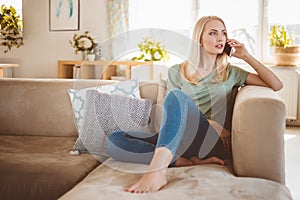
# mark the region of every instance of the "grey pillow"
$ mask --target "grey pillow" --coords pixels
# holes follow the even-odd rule
[[[72,151],[77,150],[81,153],[88,153],[103,156],[108,156],[106,149],[106,138],[111,132],[119,130],[128,131],[136,131],[149,132],[148,128],[148,124],[152,106],[152,101],[149,99],[141,99],[123,95],[103,93],[95,90],[89,90],[86,94],[85,112],[82,129]]]

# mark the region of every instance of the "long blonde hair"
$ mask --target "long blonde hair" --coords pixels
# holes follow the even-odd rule
[[[224,26],[226,30],[226,27],[224,21],[220,18],[216,16],[205,16],[201,18],[200,18],[195,25],[192,37],[193,44],[191,44],[191,48],[190,52],[189,59],[181,63],[180,72],[181,76],[187,81],[196,85],[199,85],[199,82],[197,80],[199,73],[197,69],[201,61],[201,50],[200,52],[201,46],[201,41],[204,28],[207,23],[208,22],[212,20],[218,20],[223,23]],[[219,82],[224,82],[227,78],[226,74],[226,70],[228,63],[228,58],[225,52],[217,56],[215,64],[216,68],[216,76],[215,80]]]

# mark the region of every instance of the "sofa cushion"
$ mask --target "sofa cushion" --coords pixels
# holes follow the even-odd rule
[[[86,92],[89,90],[95,90],[107,93],[125,95],[131,96],[135,97],[140,98],[139,86],[137,80],[130,80],[122,82],[121,82],[110,85],[101,86],[85,88],[80,89],[76,90],[77,89],[68,89],[68,93],[70,97],[71,102],[75,121],[75,124],[77,128],[77,129],[78,134],[81,130],[84,118],[83,119],[83,114],[85,111],[84,105],[86,100]]]
[[[24,135],[55,136],[78,136],[73,119],[73,114],[69,96],[66,89],[73,88],[79,89],[83,88],[99,86],[117,83],[116,81],[108,80],[78,79],[60,79],[16,78],[6,78],[4,79],[0,79],[0,128],[0,135]]]
[[[36,136],[8,136],[2,135],[0,138],[0,189],[1,199],[52,199],[50,200],[56,199],[72,188],[86,176],[91,171],[100,164],[92,155],[83,155],[78,157],[70,156],[69,154],[69,150],[73,145],[77,137],[58,137]]]
[[[232,150],[234,161],[233,163],[235,172],[239,176],[247,176],[264,178],[279,182],[284,184],[285,182],[284,139],[286,115],[285,103],[272,89],[265,87],[249,85],[242,88],[238,93],[234,107],[232,126]]]
[[[83,88],[96,87],[118,83],[117,81],[109,80],[83,79],[47,79],[25,78],[7,78],[5,79],[0,79],[0,125],[0,135],[16,135],[71,136],[78,136],[78,134],[75,126],[72,108],[67,90],[71,88],[78,90]],[[141,97],[144,98],[151,99],[154,104],[160,104],[164,96],[166,86],[164,81],[139,81],[139,89]],[[35,123],[32,123],[33,119]]]
[[[75,145],[73,150],[77,150],[81,153],[89,153],[106,157],[110,156],[106,153],[106,138],[111,132],[119,130],[128,131],[148,131],[147,126],[148,124],[152,106],[152,101],[148,99],[140,99],[122,95],[114,94],[108,94],[93,90],[86,91],[86,98],[84,118],[82,129],[79,134],[79,137]]]
[[[67,193],[60,198],[60,200],[87,199],[91,200],[102,199],[120,199],[124,200],[145,199],[157,200],[166,199],[187,199],[191,200],[208,199],[226,199],[235,200],[244,199],[255,200],[259,199],[286,200],[291,200],[292,198],[288,189],[283,185],[276,182],[258,178],[235,177],[226,166],[214,165],[202,165],[186,167],[168,168],[168,184],[162,188],[159,192],[140,194],[134,194],[123,191],[125,188],[135,183],[141,176],[143,172],[147,169],[147,165],[120,162],[108,159],[87,176],[84,180]]]

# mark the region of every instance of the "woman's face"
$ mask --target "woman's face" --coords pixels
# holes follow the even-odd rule
[[[227,39],[227,35],[225,27],[221,21],[217,20],[209,20],[211,21],[207,22],[203,30],[201,41],[202,46],[206,51],[209,55],[214,56],[216,57],[217,55],[222,53]]]

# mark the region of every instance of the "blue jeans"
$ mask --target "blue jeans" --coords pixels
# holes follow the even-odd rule
[[[205,117],[189,96],[188,96],[179,89],[174,89],[169,91],[165,98],[163,105],[163,114],[161,126],[159,135],[149,133],[116,131],[109,135],[107,141],[107,151],[113,159],[121,161],[148,164],[149,164],[154,154],[155,148],[164,147],[169,149],[172,153],[174,157],[171,165],[172,167],[179,156],[190,159],[193,155],[202,158],[216,156],[222,159],[226,157],[224,146],[218,134],[210,125]]]

